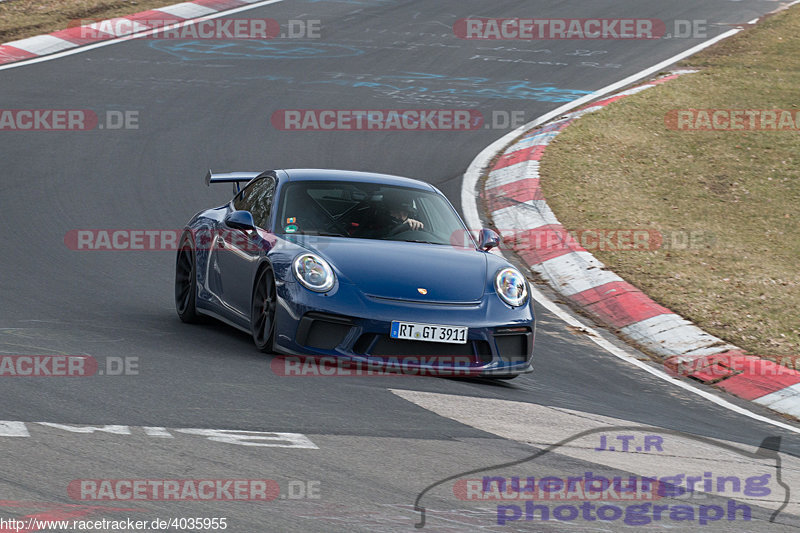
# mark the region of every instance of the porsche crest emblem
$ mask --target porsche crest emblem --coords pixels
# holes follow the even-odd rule
[[[422,295],[427,295],[428,291],[427,289],[423,288],[417,288],[418,292]]]

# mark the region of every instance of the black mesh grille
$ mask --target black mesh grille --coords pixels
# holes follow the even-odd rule
[[[303,317],[298,327],[297,342],[302,345],[317,349],[332,350],[342,342],[351,329],[352,325],[348,319],[314,313],[310,313]]]
[[[474,341],[475,346],[477,350],[479,360],[481,364],[487,364],[493,362],[493,357],[489,343],[485,341]]]
[[[365,334],[361,335],[354,345],[353,350],[355,353],[363,355],[366,354],[368,349],[375,337],[375,334]]]
[[[528,360],[529,347],[528,349],[530,333],[525,333],[521,334],[511,334],[495,335],[495,339],[499,355],[504,361],[511,362],[522,362]]]

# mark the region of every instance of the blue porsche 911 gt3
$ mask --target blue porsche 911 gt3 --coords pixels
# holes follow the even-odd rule
[[[336,170],[294,169],[206,175],[206,183],[233,183],[235,195],[228,204],[198,213],[187,223],[180,240],[176,266],[175,298],[178,315],[185,322],[195,322],[203,315],[211,316],[251,334],[257,347],[264,352],[344,358],[351,361],[380,362],[392,357],[419,357],[419,366],[445,371],[452,356],[466,362],[475,375],[506,378],[532,371],[534,320],[526,277],[517,269],[489,250],[501,242],[497,233],[481,229],[477,244],[446,197],[429,183],[383,174]]]

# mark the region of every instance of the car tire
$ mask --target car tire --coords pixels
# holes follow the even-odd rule
[[[268,265],[259,271],[254,285],[251,308],[251,332],[256,347],[261,351],[267,353],[273,353],[276,324],[277,296],[276,287],[272,268]]]
[[[176,260],[175,297],[176,309],[179,318],[185,323],[199,323],[200,318],[196,310],[197,278],[196,273],[196,257],[194,244],[189,233],[184,233],[181,238]]]

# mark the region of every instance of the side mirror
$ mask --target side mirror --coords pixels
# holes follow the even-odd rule
[[[499,246],[501,239],[501,237],[495,232],[493,230],[484,228],[480,230],[479,237],[479,249],[484,251],[488,251],[493,248]]]
[[[255,224],[252,215],[249,211],[240,210],[238,211],[234,211],[230,213],[224,218],[224,222],[228,227],[248,232],[255,230]]]

